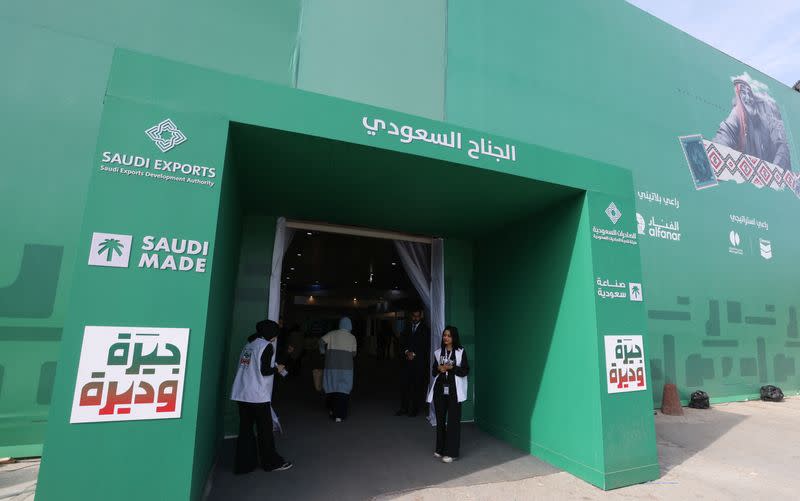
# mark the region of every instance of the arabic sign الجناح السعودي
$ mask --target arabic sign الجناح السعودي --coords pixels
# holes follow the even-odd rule
[[[376,118],[370,125],[368,117],[364,116],[361,121],[369,136],[376,136],[379,130],[386,130],[388,135],[400,137],[400,142],[406,144],[418,141],[460,150],[462,149],[462,132],[437,133],[430,132],[425,129],[412,127],[407,125],[398,126],[393,122],[389,122],[388,127],[385,121]],[[504,160],[516,162],[516,145],[505,144],[504,147],[492,144],[492,140],[481,137],[480,141],[469,139],[470,148],[466,155],[475,160],[479,160],[481,156],[494,158],[498,162]]]

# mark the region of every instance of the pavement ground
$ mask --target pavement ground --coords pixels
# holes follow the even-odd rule
[[[711,410],[684,409],[685,416],[655,415],[661,477],[656,481],[605,492],[547,464],[482,432],[474,423],[462,426],[462,458],[447,465],[433,458],[434,431],[422,417],[393,416],[397,402],[390,370],[379,372],[371,370],[358,375],[351,406],[351,416],[341,424],[328,421],[320,396],[313,390],[309,373],[283,383],[276,390],[276,406],[286,431],[276,439],[278,451],[296,465],[286,472],[267,473],[259,471],[243,476],[233,476],[231,468],[235,439],[225,440],[210,480],[208,500],[280,499],[285,500],[400,500],[404,501],[577,499],[581,500],[636,499],[779,500],[800,498],[800,397],[777,403],[754,401],[714,405]],[[29,459],[0,466],[0,501],[33,500],[39,460]]]

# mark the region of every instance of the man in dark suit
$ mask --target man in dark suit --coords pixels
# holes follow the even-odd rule
[[[410,322],[406,324],[400,338],[400,349],[403,367],[402,382],[402,395],[400,409],[394,414],[398,416],[405,415],[412,417],[417,416],[420,408],[424,401],[428,377],[430,370],[430,332],[423,322],[423,312],[418,308],[411,312]]]

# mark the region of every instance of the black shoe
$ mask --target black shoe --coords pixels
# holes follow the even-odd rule
[[[395,416],[402,416],[407,414],[407,411],[403,409],[401,409],[395,412]]]
[[[285,461],[283,464],[270,470],[272,472],[280,471],[284,471],[289,469],[293,467],[293,463],[289,461]]]

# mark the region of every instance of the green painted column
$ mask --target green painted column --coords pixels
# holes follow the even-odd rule
[[[609,395],[606,377],[604,340],[606,335],[644,335],[644,310],[641,302],[621,298],[607,299],[620,304],[604,304],[596,292],[597,275],[626,284],[638,281],[641,273],[635,233],[633,202],[630,196],[612,197],[591,193],[567,197],[520,221],[514,222],[479,240],[476,245],[476,349],[481,378],[476,394],[477,422],[485,430],[605,490],[657,478],[658,470],[650,392],[645,390]],[[600,230],[632,232],[633,244],[595,238],[605,236]],[[624,217],[613,224],[605,212],[613,199]]]
[[[214,327],[227,323],[223,308],[209,307],[212,274],[216,274],[215,245],[218,218],[235,221],[235,215],[219,214],[228,122],[217,116],[169,111],[140,102],[127,101],[107,96],[95,155],[91,162],[92,176],[83,222],[70,306],[63,337],[54,394],[37,491],[38,500],[93,499],[186,499],[199,497],[210,464],[207,460],[217,424],[219,406],[202,395],[218,391],[214,371],[219,371],[222,344],[219,333],[207,333],[207,325]],[[213,279],[223,287],[233,282],[230,266],[221,266],[221,274]],[[235,230],[225,239],[235,242]],[[206,464],[205,471],[198,471],[198,464]]]
[[[597,354],[604,466],[602,488],[611,489],[658,478],[659,472],[655,428],[652,407],[652,378],[650,374],[650,352],[646,310],[648,286],[656,287],[653,283],[643,283],[634,197],[627,195],[588,192],[587,204],[591,226],[591,246],[594,274],[592,283],[597,325]]]

